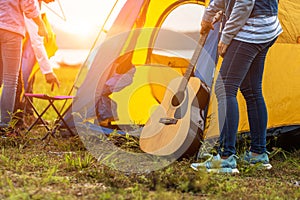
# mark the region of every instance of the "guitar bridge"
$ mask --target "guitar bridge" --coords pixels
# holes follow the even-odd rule
[[[178,120],[174,118],[160,118],[159,122],[164,124],[167,125],[176,124]]]

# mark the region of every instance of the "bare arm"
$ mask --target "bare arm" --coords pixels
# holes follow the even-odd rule
[[[33,20],[38,26],[38,34],[41,36],[45,37],[46,40],[48,40],[48,33],[45,25],[42,20],[40,13],[39,3],[35,0],[21,0],[20,3],[21,9],[26,17]]]
[[[40,14],[38,17],[32,18],[35,23],[37,24],[38,28],[38,34],[41,36],[45,37],[46,40],[48,40],[48,32],[44,23],[42,20]]]
[[[38,63],[41,71],[45,76],[46,82],[50,84],[52,84],[52,88],[53,88],[55,84],[59,87],[60,86],[59,81],[53,71],[52,66],[50,62],[44,45],[44,41],[43,37],[39,36],[38,33],[38,27],[35,22],[31,19],[25,18],[25,23],[27,31],[28,34],[31,41],[31,45],[34,51],[35,56]]]

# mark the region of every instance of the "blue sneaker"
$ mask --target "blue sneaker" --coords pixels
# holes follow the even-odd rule
[[[9,126],[9,124],[1,122],[0,123],[0,128],[8,128]]]
[[[268,154],[267,153],[259,154],[255,156],[251,153],[253,152],[247,151],[244,156],[244,161],[249,164],[252,165],[256,165],[261,166],[265,169],[271,169],[272,167],[272,166],[269,162]]]
[[[210,155],[212,156],[204,162],[200,163],[192,163],[190,167],[197,171],[200,169],[206,169],[207,172],[224,173],[239,173],[239,171],[237,168],[237,164],[236,159],[239,158],[235,155],[232,155],[230,156],[226,159],[222,159],[219,154],[215,156]]]

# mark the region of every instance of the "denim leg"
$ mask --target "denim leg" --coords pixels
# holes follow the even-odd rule
[[[241,86],[241,91],[246,101],[248,118],[250,128],[251,140],[251,151],[257,153],[264,153],[266,150],[266,138],[267,116],[267,111],[264,99],[262,93],[262,77],[264,65],[264,57],[261,52],[256,58],[253,63],[250,69]]]
[[[0,33],[1,37],[1,52],[2,68],[3,88],[1,98],[1,121],[5,123],[9,123],[11,119],[10,113],[13,113],[15,100],[18,76],[20,66],[21,56],[22,36],[18,34],[3,30],[2,29]]]
[[[2,43],[1,39],[2,35],[1,36],[2,32],[0,29],[0,87],[2,87],[3,81],[3,63],[2,48]]]
[[[266,152],[266,141],[267,123],[268,117],[267,110],[262,91],[262,82],[264,67],[266,56],[270,46],[275,42],[275,40],[267,44],[260,46],[264,49],[259,53],[258,53],[253,62],[246,76],[241,85],[240,89],[246,101],[248,118],[250,128],[251,140],[251,152],[261,154]]]
[[[28,81],[31,73],[36,62],[35,54],[31,45],[32,45],[30,40],[26,40],[26,41],[23,45],[23,49],[21,65],[22,72],[23,76],[24,88],[26,92],[31,92],[33,91],[29,89],[32,87],[33,83],[33,81],[31,82]]]
[[[218,103],[219,124],[220,134],[219,142],[220,140],[219,153],[222,156],[229,156],[236,153],[236,147],[235,149],[236,139],[236,134],[238,129],[239,115],[237,99],[236,98],[237,92],[249,69],[252,63],[259,51],[257,47],[248,43],[233,40],[228,48],[227,52],[223,60],[219,74],[216,82],[215,91],[217,97]]]

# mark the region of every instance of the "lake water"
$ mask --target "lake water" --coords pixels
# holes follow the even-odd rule
[[[55,63],[64,63],[70,65],[74,65],[82,63],[85,61],[89,53],[89,49],[58,49],[54,56],[53,57],[52,56],[50,60]]]
[[[59,63],[62,63],[70,65],[75,65],[84,63],[88,55],[90,50],[88,49],[58,49],[55,55],[50,58],[51,62],[53,63],[53,67],[55,68],[59,68]],[[156,50],[154,53],[162,55],[171,56],[176,56],[190,59],[192,56],[193,51],[189,50],[178,50],[168,51]]]

